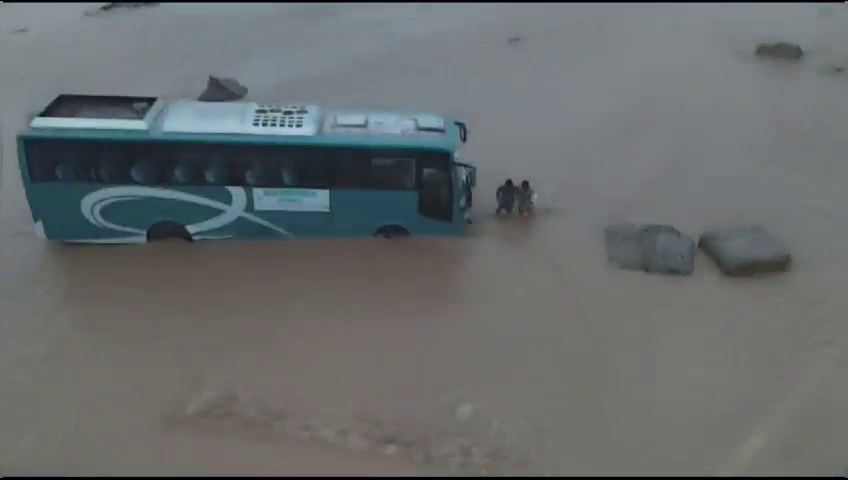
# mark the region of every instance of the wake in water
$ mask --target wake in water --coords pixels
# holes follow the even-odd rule
[[[469,404],[461,405],[456,409],[454,427],[443,431],[433,432],[410,426],[392,426],[378,420],[354,414],[343,418],[332,418],[309,414],[301,408],[277,405],[251,395],[228,390],[206,390],[191,400],[173,419],[175,424],[183,426],[221,424],[251,428],[306,441],[318,441],[351,451],[409,459],[419,464],[447,468],[456,474],[493,475],[530,471],[529,455],[521,453],[516,441],[496,422],[487,421],[485,414]],[[487,428],[479,429],[481,420]]]
[[[496,194],[495,199],[498,207],[490,214],[498,218],[506,220],[512,217],[521,217],[527,219],[531,219],[535,217],[545,216],[568,213],[570,210],[561,195],[560,190],[553,185],[549,184],[543,184],[540,188],[533,187],[526,201],[529,205],[526,204],[522,209],[520,195],[520,187],[514,187],[519,191],[516,193],[515,206],[509,205],[509,201],[504,202],[502,189],[507,184],[500,186]]]
[[[537,191],[534,199],[535,207],[535,214],[540,215],[563,214],[571,211],[561,194],[562,192],[554,186],[549,184],[543,184]]]

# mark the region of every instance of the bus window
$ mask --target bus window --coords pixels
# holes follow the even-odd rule
[[[451,180],[450,160],[447,156],[430,154],[419,159],[419,213],[425,217],[437,220],[449,222],[453,220],[453,190]]]
[[[81,142],[73,142],[42,140],[27,140],[24,145],[25,149],[25,158],[32,182],[53,182],[57,181],[70,183],[83,182],[91,182],[96,180],[96,167],[93,161],[92,149]]]
[[[204,167],[204,157],[202,152],[190,149],[179,148],[174,158],[175,162],[172,171],[172,180],[174,184],[181,185],[202,185],[205,183],[203,167]]]
[[[366,189],[370,187],[369,176],[369,160],[365,151],[361,149],[341,149],[333,154],[333,160],[336,170],[335,187],[341,189]]]
[[[215,153],[210,156],[204,172],[204,176],[205,182],[209,185],[221,186],[228,185],[237,185],[240,183],[236,181],[236,176],[234,170],[234,165],[226,160],[222,154]]]
[[[32,182],[52,182],[57,180],[56,175],[56,169],[58,162],[50,143],[29,140],[25,140],[25,154],[30,178]]]
[[[295,162],[294,159],[288,158],[280,161],[280,174],[282,181],[283,187],[296,187],[298,184],[298,180]]]
[[[312,151],[306,150],[296,154],[297,177],[297,186],[302,188],[326,189],[330,188],[333,182],[333,174],[331,158],[329,154],[318,151]]]
[[[201,162],[199,160],[183,159],[178,161],[173,170],[173,183],[180,185],[199,185],[203,183],[203,174]]]
[[[412,190],[415,186],[415,160],[410,158],[378,158],[371,158],[370,182],[370,186],[375,189],[398,190]]]
[[[86,183],[96,181],[96,165],[94,162],[94,151],[92,146],[84,144],[80,142],[62,142],[54,145],[50,152],[57,162],[55,172],[56,177],[60,182],[75,183]]]
[[[161,184],[166,176],[166,172],[165,165],[162,159],[153,148],[145,148],[140,154],[134,162],[130,170],[130,176],[134,182],[143,185],[152,185]]]
[[[97,169],[97,177],[100,182],[108,184],[126,184],[130,182],[130,168],[131,160],[126,149],[119,145],[107,145],[102,146],[98,149],[96,157]]]
[[[89,182],[93,180],[92,169],[92,165],[83,156],[73,152],[67,152],[60,159],[55,169],[56,178],[61,182],[72,183],[76,183]]]
[[[280,168],[279,162],[275,162],[275,159],[262,153],[246,156],[244,167],[244,178],[245,184],[251,187],[263,187],[270,188],[282,186],[282,173]]]

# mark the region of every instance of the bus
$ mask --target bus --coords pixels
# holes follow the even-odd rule
[[[17,137],[18,157],[23,185],[38,237],[68,243],[126,244],[160,240],[267,239],[421,235],[452,236],[464,234],[471,220],[472,192],[476,184],[476,168],[457,159],[469,133],[465,122],[433,114],[359,110],[333,110],[306,104],[263,105],[248,101],[208,102],[151,97],[64,95],[57,96]]]

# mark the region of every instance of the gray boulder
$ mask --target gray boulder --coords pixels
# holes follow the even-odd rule
[[[786,246],[779,240],[767,232],[761,225],[738,225],[707,230],[700,238],[698,245],[701,250],[714,261],[721,271],[726,275],[736,277],[748,276],[760,274],[783,272],[789,270],[792,262],[792,257]]]
[[[842,65],[827,65],[824,69],[826,73],[837,74],[841,74],[845,73],[846,69],[846,67]]]
[[[109,2],[100,7],[100,11],[106,12],[117,9],[132,9],[146,7],[157,6],[160,2]]]
[[[214,77],[210,75],[208,81],[206,89],[197,97],[198,101],[211,102],[222,102],[238,100],[242,99],[247,95],[248,89],[242,85],[235,79]]]
[[[663,275],[688,276],[694,271],[694,257],[696,249],[693,239],[670,226],[663,225],[617,224],[609,226],[605,229],[605,244],[607,259],[609,263],[623,270],[631,270]]]
[[[773,42],[771,43],[759,43],[754,54],[760,57],[766,57],[783,60],[800,60],[804,54],[803,50],[799,45],[787,42]]]

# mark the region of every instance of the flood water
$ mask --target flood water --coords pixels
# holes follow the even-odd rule
[[[530,473],[746,474],[833,474],[848,463],[845,366],[848,213],[846,208],[848,77],[829,73],[828,65],[848,60],[848,15],[824,17],[815,5],[466,5],[176,4],[96,16],[82,15],[93,5],[1,5],[0,10],[0,116],[4,144],[0,238],[0,468],[20,472],[86,474],[414,474],[447,468],[439,462],[365,448],[359,451],[266,428],[265,420],[191,416],[187,405],[209,392],[237,390],[285,412],[291,422],[331,424],[357,417],[423,438],[461,437],[482,450],[496,447],[521,459],[517,468]],[[232,242],[115,247],[59,247],[36,240],[20,183],[13,138],[28,116],[58,93],[198,95],[210,74],[237,77],[258,101],[309,100],[331,105],[437,110],[466,117],[471,131],[464,158],[478,166],[477,220],[468,238],[250,243]],[[709,225],[740,221],[761,223],[792,247],[795,270],[783,276],[730,281],[701,257],[691,278],[667,278],[615,271],[605,265],[601,231],[609,221],[670,223],[695,237]],[[508,177],[536,184],[542,210],[535,219],[494,218],[494,187]],[[811,54],[797,66],[760,61],[751,55],[756,42],[774,36],[801,42]],[[482,473],[500,468],[495,458],[481,468]]]

